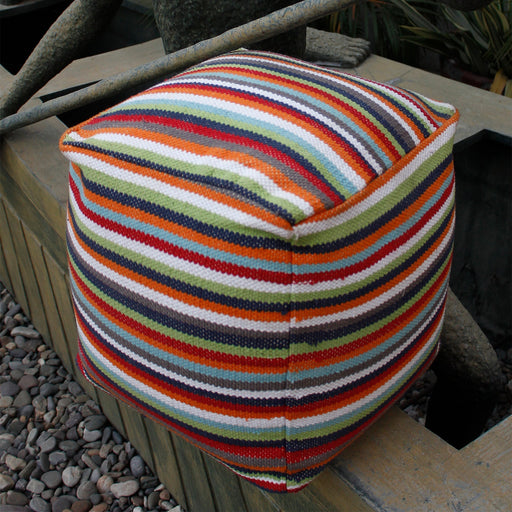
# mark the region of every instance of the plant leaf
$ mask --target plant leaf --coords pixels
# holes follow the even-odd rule
[[[501,69],[495,74],[495,75],[494,79],[490,87],[490,91],[501,95],[503,92],[506,86],[507,82],[507,78],[506,76]]]

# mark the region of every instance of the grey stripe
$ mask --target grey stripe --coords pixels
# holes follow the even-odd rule
[[[138,121],[131,122],[126,120],[122,122],[103,122],[95,124],[95,129],[100,128],[110,128],[115,127],[116,129],[129,128],[136,128],[144,130],[150,129],[151,133],[158,133],[165,134],[207,147],[217,147],[231,152],[235,151],[255,158],[277,169],[284,175],[299,186],[318,198],[327,209],[333,208],[334,204],[331,199],[318,189],[308,180],[303,176],[278,159],[274,158],[270,155],[255,148],[227,141],[220,140],[159,124],[150,124]],[[243,201],[248,202],[246,196],[235,196]],[[269,194],[265,192],[264,197],[269,201]],[[276,202],[276,198],[272,198],[272,201]]]

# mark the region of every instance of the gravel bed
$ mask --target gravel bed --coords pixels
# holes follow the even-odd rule
[[[159,480],[155,477],[134,448],[110,424],[96,403],[87,396],[79,385],[65,369],[55,352],[45,344],[19,306],[0,282],[0,512],[105,512],[182,511]]]

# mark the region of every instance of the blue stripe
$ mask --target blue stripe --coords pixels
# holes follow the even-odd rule
[[[328,186],[340,199],[339,203],[359,190],[347,177],[340,173],[321,151],[299,136],[292,131],[284,131],[284,127],[271,125],[255,118],[243,116],[222,109],[206,105],[198,105],[192,101],[191,102],[172,100],[159,100],[159,105],[167,103],[171,106],[182,106],[186,109],[185,113],[151,108],[151,102],[146,109],[124,109],[113,114],[154,116],[179,120],[233,135],[237,137],[245,137],[251,141],[255,141],[268,147],[270,156],[277,150],[296,162],[310,174]],[[287,138],[297,149],[290,144],[280,142],[257,131],[256,126],[265,131],[275,132],[278,136]],[[233,125],[225,123],[204,117],[204,112],[209,112],[217,119],[221,116],[233,122]],[[254,131],[237,127],[236,122],[242,122],[253,127]],[[336,179],[338,188],[334,188],[333,184],[325,178],[328,176]],[[308,157],[308,153],[321,164],[320,169]],[[304,150],[304,154],[298,152],[299,148]],[[148,101],[136,100],[141,103],[148,103]],[[197,111],[199,115],[193,115],[192,111]],[[322,172],[322,168],[326,170]]]

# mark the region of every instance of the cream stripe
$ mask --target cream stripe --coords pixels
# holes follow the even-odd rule
[[[158,263],[167,266],[171,269],[202,279],[227,286],[250,291],[252,290],[260,292],[290,294],[290,285],[269,282],[258,279],[252,279],[233,275],[209,269],[200,264],[196,263],[176,257],[168,253],[124,236],[120,234],[104,228],[98,225],[82,214],[75,201],[74,196],[69,199],[71,207],[74,211],[77,218],[82,223],[90,230],[98,236],[105,239],[121,248],[125,248],[136,253],[153,260]]]
[[[442,206],[415,235],[383,258],[377,261],[375,264],[347,277],[334,280],[322,281],[314,284],[304,283],[293,283],[293,293],[296,294],[316,292],[331,290],[359,282],[372,275],[377,273],[387,265],[390,264],[404,254],[425,236],[428,232],[452,207],[452,201],[445,201]],[[300,322],[296,325],[305,326],[311,320],[313,326],[317,320],[320,323],[332,321],[343,318],[346,313],[348,317],[357,315],[354,313],[349,314],[351,310],[328,316],[333,320],[327,320],[328,317],[318,317],[305,321],[306,324]],[[396,293],[392,293],[393,288],[385,294],[380,295],[378,299],[375,299],[355,309],[362,313],[366,310],[374,309],[370,305],[379,300],[384,301],[389,298],[387,294],[394,295],[400,293],[400,289],[396,289]],[[432,259],[451,242],[449,237],[445,237],[441,245],[428,260]],[[405,287],[407,283],[407,279],[398,285],[399,288]],[[419,268],[415,272],[421,272]]]
[[[309,107],[305,103],[301,103],[290,98],[253,86],[237,83],[228,83],[229,86],[238,90],[251,93],[262,96],[273,101],[278,101],[286,104],[290,106],[301,113],[305,113],[312,118],[320,121],[328,126],[334,132],[347,141],[353,146],[356,147],[367,161],[372,169],[380,174],[383,170],[380,165],[359,141],[348,132],[342,128],[342,124],[333,122],[333,120],[323,115],[319,112]],[[226,86],[226,81],[194,77],[193,84],[200,84]],[[190,83],[190,80],[182,79],[173,80],[173,84],[178,83]],[[142,101],[145,96],[139,97]]]
[[[121,371],[98,352],[78,326],[80,338],[84,346],[92,353],[92,357],[98,361],[104,366],[116,377],[125,382],[125,389],[133,389],[162,403],[164,407],[175,409],[215,424],[220,428],[224,425],[235,426],[243,431],[254,430],[276,429],[286,424],[286,428],[295,430],[323,424],[330,421],[336,420],[367,406],[373,400],[378,399],[404,378],[411,369],[417,367],[427,352],[431,350],[433,344],[437,339],[441,326],[440,322],[435,332],[411,361],[382,386],[359,400],[349,404],[340,409],[313,416],[306,416],[291,420],[279,417],[275,417],[271,419],[255,418],[238,418],[233,416],[221,414],[191,406],[187,404],[163,394]],[[286,437],[294,437],[289,433]]]
[[[179,93],[173,92],[168,93],[160,91],[156,94],[151,94],[143,95],[139,101],[145,101],[149,98],[161,102],[166,100],[167,97],[170,102],[174,100],[184,100],[196,105],[204,105],[207,107],[215,107],[225,110],[228,116],[231,112],[235,117],[245,116],[249,119],[254,120],[258,120],[276,127],[278,133],[288,132],[307,142],[326,158],[349,181],[360,191],[365,185],[365,182],[353,168],[344,160],[327,144],[322,140],[318,138],[308,131],[295,124],[273,114],[268,113],[236,103],[234,103],[209,97],[204,97],[194,94]]]
[[[97,140],[124,144],[129,147],[151,152],[155,154],[195,165],[202,165],[217,168],[235,175],[247,178],[256,183],[272,196],[286,200],[303,211],[307,215],[313,215],[314,208],[306,201],[299,196],[282,189],[278,184],[256,168],[246,166],[232,160],[226,160],[209,155],[201,156],[187,151],[150,140],[118,133],[111,133],[107,132],[88,137],[82,137],[75,133],[70,134],[69,138],[80,142],[90,142]],[[83,153],[75,152],[71,150],[65,152],[72,161],[79,163],[77,157]],[[144,186],[150,178],[142,176],[139,184]],[[159,184],[163,182],[156,180]]]
[[[122,388],[130,390],[135,390],[140,393],[160,402],[159,406],[164,410],[175,409],[182,412],[207,421],[208,424],[215,424],[219,429],[226,425],[230,426],[234,426],[244,431],[274,429],[284,427],[284,418],[276,417],[269,420],[258,418],[247,418],[243,417],[239,418],[233,416],[220,414],[215,412],[191,406],[178,400],[161,393],[136,379],[121,371],[115,366],[99,352],[98,352],[78,326],[80,338],[82,343],[92,355],[92,358],[100,362],[101,365],[106,367],[115,377],[124,382]]]
[[[173,298],[169,295],[164,294],[141,284],[125,276],[114,271],[97,260],[92,257],[88,252],[81,251],[73,232],[71,230],[70,235],[70,242],[76,252],[80,253],[81,257],[88,265],[107,279],[126,289],[129,294],[132,295],[134,300],[139,296],[171,309],[184,315],[190,316],[203,321],[212,323],[229,328],[243,329],[249,331],[276,333],[283,333],[289,331],[289,324],[287,316],[283,316],[283,322],[266,322],[248,319],[214,312],[207,309],[191,305]]]
[[[330,82],[336,87],[340,87],[340,81],[344,87],[354,91],[359,95],[362,93],[361,88],[356,85],[344,80],[345,76],[352,80],[356,80],[364,86],[376,86],[376,82],[363,79],[357,76],[346,73],[339,73],[339,77],[337,76],[325,75],[316,71],[298,66],[292,66],[301,74],[315,78],[319,76],[326,82]],[[365,98],[373,103],[379,110],[381,109],[394,118],[400,125],[410,136],[417,145],[421,141],[414,131],[397,113],[393,108],[383,103],[382,99],[374,96],[370,94],[366,94]],[[281,63],[276,61],[275,66],[281,69],[285,72],[289,72],[290,62]],[[266,62],[265,59],[251,58],[251,60],[262,62]],[[386,90],[388,94],[396,97],[396,94],[390,94],[394,91]],[[423,117],[422,112],[417,112]]]
[[[419,334],[418,331],[408,339],[407,343],[403,343],[386,356],[378,360],[372,365],[357,372],[321,385],[292,389],[278,389],[270,391],[252,390],[243,390],[209,384],[203,380],[195,380],[173,372],[152,362],[121,344],[107,334],[83,308],[76,300],[76,305],[88,325],[94,325],[95,330],[101,335],[101,339],[109,345],[115,348],[137,362],[148,368],[155,373],[192,387],[198,387],[202,390],[222,395],[252,399],[256,398],[267,399],[282,399],[287,397],[297,399],[317,393],[323,394],[347,385],[371,374],[387,364],[401,352],[408,347],[414,345]],[[442,305],[442,300],[437,306],[420,325],[426,325],[433,319]],[[276,386],[282,384],[276,382]]]
[[[441,327],[441,322],[435,332],[411,361],[383,385],[368,395],[357,401],[347,405],[338,410],[333,411],[315,416],[305,416],[301,418],[286,420],[287,429],[298,429],[320,425],[330,421],[340,419],[344,416],[366,407],[374,400],[380,398],[399,382],[403,381],[407,373],[420,365],[420,362],[431,349],[438,338]],[[294,434],[288,433],[287,438],[293,438]]]
[[[200,194],[190,192],[155,179],[125,170],[83,153],[75,153],[70,157],[76,164],[87,166],[107,175],[131,184],[139,186],[180,202],[189,204],[205,211],[228,219],[236,224],[274,234],[286,239],[292,238],[292,229],[284,229],[232,207],[208,198]]]
[[[298,224],[293,227],[296,239],[330,229],[336,227],[339,229],[343,223],[348,221],[367,211],[384,197],[387,197],[416,171],[420,165],[434,155],[443,146],[451,140],[455,132],[456,127],[453,123],[442,133],[433,140],[425,147],[407,164],[392,178],[382,186],[377,188],[368,196],[364,199],[356,203],[350,208],[333,217],[324,220],[316,221],[312,218]]]

